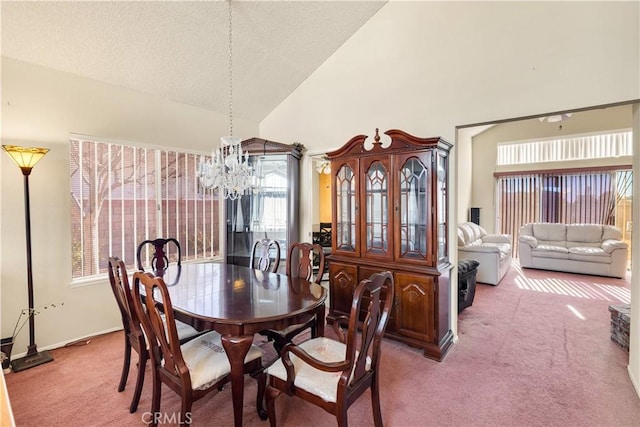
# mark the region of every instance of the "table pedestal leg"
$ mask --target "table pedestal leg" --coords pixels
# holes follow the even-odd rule
[[[318,336],[323,337],[325,336],[324,328],[325,326],[325,304],[322,304],[316,311],[316,324],[317,332]]]
[[[231,366],[231,378],[232,396],[234,415],[234,426],[238,427],[242,426],[243,408],[244,382],[244,360],[249,350],[253,340],[253,336],[244,336],[240,337],[226,336],[222,336],[222,344],[225,350]]]

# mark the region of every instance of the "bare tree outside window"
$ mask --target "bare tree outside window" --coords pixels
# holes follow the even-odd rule
[[[183,247],[183,260],[207,259],[219,255],[218,216],[218,194],[203,190],[197,183],[196,173],[199,157],[194,154],[83,140],[71,139],[69,152],[70,166],[72,229],[72,278],[78,278],[94,276],[106,272],[108,256],[117,255],[129,266],[133,266],[138,243],[148,238],[165,237],[176,237]]]

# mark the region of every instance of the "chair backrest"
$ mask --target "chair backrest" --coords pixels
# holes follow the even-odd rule
[[[329,233],[331,233],[332,225],[332,223],[330,222],[320,222],[319,227],[320,232]]]
[[[281,251],[279,243],[275,240],[271,239],[260,239],[255,242],[253,248],[249,264],[249,268],[258,269],[258,270],[276,272],[279,266]]]
[[[154,251],[151,260],[150,264],[155,276],[163,276],[165,271],[169,264],[169,259],[167,247],[169,243],[173,243],[177,249],[177,265],[181,266],[181,247],[178,241],[174,238],[158,238],[151,240],[145,240],[138,245],[136,255],[139,270],[144,271],[143,261],[144,257],[142,253],[143,249],[148,245],[152,246]]]
[[[129,282],[125,264],[117,257],[109,257],[108,271],[111,287],[120,310],[125,334],[129,336],[129,339],[139,352],[141,348],[135,344],[140,344],[144,349],[145,341],[140,322],[136,312],[133,307],[133,297]]]
[[[378,369],[380,344],[389,319],[389,315],[393,301],[394,293],[394,281],[393,276],[388,270],[380,273],[373,274],[369,279],[362,280],[355,289],[353,301],[350,314],[348,330],[346,340],[346,360],[355,360],[354,368],[343,371],[339,384],[343,386],[357,388],[359,380],[369,373]],[[368,362],[367,357],[370,361],[370,368],[367,369]],[[358,319],[363,319],[360,325]],[[362,309],[364,304],[367,309]],[[361,333],[357,334],[360,328]]]
[[[162,369],[165,374],[174,377],[176,381],[190,389],[192,384],[188,368],[183,358],[171,301],[167,287],[162,277],[154,276],[149,273],[141,272],[135,272],[133,278],[133,304],[136,312],[148,337],[151,356],[156,366],[162,365]],[[141,299],[141,285],[144,289],[144,295]]]
[[[304,242],[294,242],[289,246],[287,255],[286,272],[287,276],[309,280],[313,277],[314,271],[314,264],[317,268],[317,272],[314,279],[314,283],[320,283],[326,267],[325,262],[325,257],[323,249],[321,245]]]

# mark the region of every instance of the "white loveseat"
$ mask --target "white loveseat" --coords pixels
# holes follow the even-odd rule
[[[471,222],[467,222],[458,224],[458,260],[474,259],[479,262],[476,278],[477,282],[493,285],[498,285],[500,281],[509,269],[512,261],[512,251],[511,244],[512,236],[507,234],[488,234],[483,228],[476,224]]]
[[[628,244],[622,241],[622,233],[616,227],[608,225],[588,224],[529,223],[522,226],[519,232],[519,259],[521,267],[614,277],[621,278],[625,277],[627,266]]]

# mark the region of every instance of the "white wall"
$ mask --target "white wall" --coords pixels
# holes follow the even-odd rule
[[[640,396],[640,284],[640,266],[638,260],[638,256],[632,264],[631,303],[630,346],[628,371],[632,382],[638,395]],[[633,106],[633,146],[634,152],[639,154],[634,155],[633,165],[635,178],[640,176],[640,103]],[[640,227],[634,227],[632,234],[632,253],[636,254],[640,252]],[[636,201],[640,200],[640,179],[634,179],[633,186],[633,200]],[[640,211],[639,202],[634,203],[633,217],[634,224],[640,224]]]
[[[640,99],[640,47],[639,2],[410,2],[390,1],[259,125],[261,137],[277,140],[298,140],[312,151],[336,149],[358,133],[373,136],[376,126],[383,130],[398,128],[420,137],[441,136],[454,143],[456,126],[461,126]],[[314,205],[308,194],[302,194],[301,236],[311,229],[310,214]],[[457,196],[450,198],[451,207],[450,222],[454,223],[465,213],[457,209]],[[450,313],[455,313],[456,297],[453,291]],[[451,329],[457,334],[455,315]],[[456,262],[456,253],[452,250],[452,260]],[[451,241],[456,241],[452,226]],[[458,177],[466,171],[459,168]]]
[[[493,125],[478,126],[458,129],[457,133],[455,146],[457,153],[457,169],[466,172],[457,176],[457,185],[451,188],[457,188],[457,204],[458,212],[455,216],[458,222],[464,222],[469,221],[469,209],[473,204],[472,184],[473,180],[472,173],[468,173],[473,170],[473,148],[472,144],[474,136],[492,127]]]
[[[120,88],[2,57],[2,144],[45,147],[52,149],[35,167],[30,177],[33,274],[36,305],[65,302],[63,307],[43,312],[36,317],[36,341],[40,349],[121,326],[121,321],[106,276],[103,284],[71,288],[70,198],[68,152],[68,137],[70,132],[128,141],[138,144],[162,145],[206,152],[219,143],[219,136],[228,133],[228,117],[224,114],[219,114],[141,93]],[[2,337],[10,336],[17,316],[27,304],[23,179],[20,171],[7,155],[0,154],[1,201],[0,230],[0,280]],[[258,125],[238,119],[233,121],[238,135],[257,136]],[[21,332],[13,350],[15,356],[25,351],[28,341],[28,327]]]

